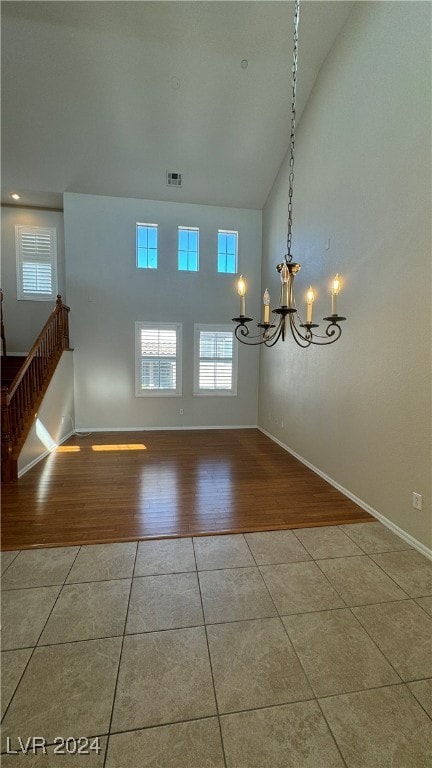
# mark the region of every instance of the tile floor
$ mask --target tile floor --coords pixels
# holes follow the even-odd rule
[[[2,766],[36,768],[257,768],[428,768],[432,763],[432,563],[377,522],[324,528],[35,550],[2,553]],[[57,737],[83,739],[77,746],[85,752],[99,740],[100,752],[76,755],[54,754],[52,745]],[[11,754],[31,735],[46,739],[48,754]]]

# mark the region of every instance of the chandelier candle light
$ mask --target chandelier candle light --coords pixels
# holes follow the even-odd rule
[[[298,58],[298,33],[300,0],[295,0],[294,23],[294,43],[292,73],[292,85],[289,186],[288,217],[287,250],[282,263],[276,265],[281,280],[280,303],[276,309],[270,310],[270,295],[266,288],[263,297],[263,321],[256,324],[260,330],[257,335],[251,335],[248,325],[253,319],[246,316],[246,284],[242,274],[237,284],[237,291],[240,298],[240,316],[232,319],[236,323],[235,336],[241,343],[248,345],[264,344],[269,347],[274,346],[280,338],[285,341],[287,322],[295,342],[301,347],[308,347],[312,344],[317,345],[325,345],[333,343],[340,338],[342,331],[340,324],[345,318],[336,313],[336,298],[341,288],[341,280],[337,273],[331,284],[331,314],[323,320],[328,323],[324,336],[313,330],[320,326],[312,321],[312,312],[315,295],[311,285],[306,295],[306,323],[297,323],[298,314],[294,294],[294,278],[301,268],[300,264],[293,262],[293,256],[291,252],[292,238],[292,207],[294,172],[294,154],[296,115],[296,97]],[[271,322],[270,313],[274,316],[274,323]]]

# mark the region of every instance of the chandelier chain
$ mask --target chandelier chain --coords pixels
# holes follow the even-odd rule
[[[292,83],[291,121],[290,146],[290,162],[289,185],[288,218],[287,243],[287,253],[285,259],[287,263],[291,262],[293,257],[291,252],[292,240],[292,210],[293,206],[292,202],[293,194],[294,170],[294,153],[296,120],[296,95],[297,81],[298,59],[298,38],[299,12],[300,0],[295,0],[294,27],[293,42]]]

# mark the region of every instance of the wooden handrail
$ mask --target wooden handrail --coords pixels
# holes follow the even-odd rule
[[[70,308],[62,303],[61,295],[57,295],[56,306],[45,324],[43,328],[29,352],[26,359],[8,389],[8,398],[10,402],[30,365],[41,349],[43,342],[46,338],[50,330],[54,327],[55,320],[59,315],[66,320],[65,327],[66,333],[61,335],[61,345],[55,347],[61,350],[69,348],[68,315]]]
[[[46,388],[63,350],[69,348],[68,313],[70,308],[63,304],[60,294],[58,295],[55,308],[48,319],[17,374],[8,388],[2,388],[1,396],[2,438],[2,467],[4,480],[15,479],[16,472],[11,468],[12,456],[27,434],[33,419],[33,411]]]

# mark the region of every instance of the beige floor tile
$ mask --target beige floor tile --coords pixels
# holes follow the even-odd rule
[[[93,545],[87,545],[82,547],[67,579],[67,583],[86,582],[101,580],[113,580],[132,577],[137,546],[137,542],[120,543]]]
[[[130,579],[119,580],[72,584],[65,585],[39,641],[39,645],[43,645],[123,635],[131,583]]]
[[[206,623],[215,623],[249,619],[270,617],[278,615],[257,567],[253,568],[241,568],[200,572],[199,576],[204,612]]]
[[[333,608],[344,607],[344,603],[314,562],[297,563],[262,566],[260,570],[279,612],[284,615],[309,611],[321,610]]]
[[[402,599],[406,599],[407,595],[371,560],[369,556],[364,556],[323,560],[318,561],[318,565],[347,604],[351,606],[389,601]]]
[[[3,723],[3,740],[8,737],[41,735],[50,742],[57,736],[70,736],[81,737],[107,732],[109,724],[121,646],[121,637],[96,640],[36,648],[12,701]]]
[[[341,557],[346,556],[362,554],[362,550],[349,538],[339,526],[324,526],[312,528],[296,529],[295,534],[312,557],[316,559],[321,558]]]
[[[58,585],[63,584],[67,576],[78,551],[79,547],[66,547],[64,548],[50,548],[21,551],[8,568],[2,579],[2,590],[32,587]]]
[[[408,687],[415,697],[431,718],[432,718],[432,680],[430,677],[429,679],[416,681],[408,684]]]
[[[215,717],[206,719],[180,723],[126,733],[111,735],[110,740],[106,768],[224,768],[224,762],[218,721]]]
[[[422,607],[422,609],[432,616],[432,596],[427,596],[429,597],[424,597],[416,599],[416,603]]]
[[[31,648],[17,650],[5,651],[1,652],[1,717],[3,717],[5,711],[13,695],[22,674],[32,652]]]
[[[424,711],[411,695],[405,686],[401,685],[342,695],[320,700],[321,706],[348,768],[430,768],[432,756],[432,723]]]
[[[216,710],[205,631],[203,627],[199,627],[136,635],[125,636],[112,725],[112,731],[143,728],[148,726],[210,716],[216,714]]]
[[[195,626],[204,624],[197,573],[184,573],[134,578],[133,582],[126,629],[126,633],[138,633]]]
[[[345,533],[367,554],[411,549],[410,545],[379,522],[366,523],[350,524],[341,526]]]
[[[378,522],[295,531],[283,531],[197,538],[193,551],[192,538],[37,550],[3,554],[3,648],[2,671],[3,738],[40,734],[49,740],[58,735],[82,736],[107,733],[111,716],[121,644],[125,620],[135,553],[137,559],[114,712],[113,731],[110,741],[107,768],[224,768],[213,682],[216,686],[228,768],[342,768],[343,762],[309,684],[320,701],[349,768],[425,768],[432,760],[432,736],[426,733],[432,710],[432,635],[430,631],[432,609],[431,564]],[[2,765],[12,768],[21,763],[28,768],[102,768],[107,737],[102,735],[102,755],[39,756],[3,755]],[[213,674],[210,665],[199,590],[203,599]],[[36,642],[44,630],[32,657],[28,646]],[[288,630],[283,628],[269,590]],[[358,555],[357,546],[373,556]],[[399,685],[398,671],[408,685]],[[342,598],[354,609],[349,612]]]
[[[432,594],[432,562],[415,550],[408,550],[410,551],[385,553],[384,554],[372,555],[373,560],[403,589],[412,597],[420,597]]]
[[[317,703],[313,701],[304,702],[221,716],[222,734],[227,762],[227,768],[343,768],[343,762]]]
[[[256,620],[208,626],[207,630],[211,660],[219,711],[225,713],[285,703],[313,698],[313,694],[281,622],[278,618]]]
[[[186,539],[166,539],[154,541],[142,541],[138,543],[138,550],[134,575],[139,576],[156,575],[172,573],[196,571],[196,567],[192,539]]]
[[[432,675],[432,621],[414,601],[408,600],[353,608],[354,613],[369,634],[402,678],[406,681],[425,678]]]
[[[3,592],[1,598],[2,622],[2,650],[32,646],[36,644],[47,619],[60,591],[61,587],[43,587],[39,588],[14,590]]]
[[[290,616],[283,619],[291,640],[312,686],[317,696],[325,696],[399,682],[398,676],[348,609],[337,610]]]
[[[256,565],[242,533],[232,535],[210,536],[194,538],[194,545],[198,570],[204,570],[219,569],[252,566]]]
[[[19,553],[19,550],[15,551],[4,551],[0,553],[0,568],[2,575]]]
[[[2,755],[1,764],[2,768],[102,768],[104,759],[107,742],[107,736],[101,736],[99,737],[91,737],[88,741],[82,741],[78,743],[76,748],[83,749],[83,754],[65,754],[66,750],[66,746],[60,742],[55,745],[48,745],[46,748],[46,753],[42,750],[38,750],[36,754],[18,755]],[[71,749],[76,746],[71,744]]]
[[[258,565],[285,563],[310,560],[311,558],[303,546],[291,530],[282,530],[280,531],[274,531],[245,534],[246,540]]]

